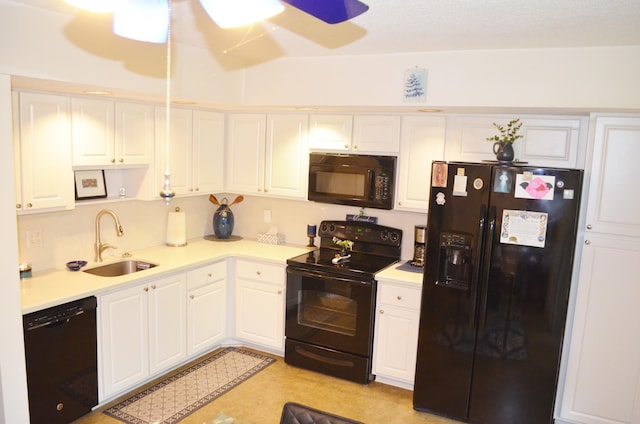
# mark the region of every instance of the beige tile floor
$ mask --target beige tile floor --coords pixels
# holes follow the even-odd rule
[[[458,422],[416,411],[412,407],[412,392],[375,381],[366,386],[327,376],[287,365],[281,357],[274,356],[278,361],[184,419],[180,423],[189,424],[210,424],[215,417],[223,413],[228,416],[241,417],[243,423],[262,424],[278,424],[283,405],[288,401],[292,401],[372,424],[400,423],[405,424],[453,424]],[[97,410],[77,420],[74,424],[116,424],[121,422]]]

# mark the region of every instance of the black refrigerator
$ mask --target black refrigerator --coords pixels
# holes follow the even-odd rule
[[[427,240],[413,404],[416,410],[425,411],[467,422],[483,424],[529,424],[551,423],[552,419],[573,263],[583,171],[534,167],[523,164],[433,162],[427,230]]]

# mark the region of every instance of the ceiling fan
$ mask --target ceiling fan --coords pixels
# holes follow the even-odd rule
[[[281,12],[285,9],[283,2],[329,24],[337,24],[351,19],[367,11],[370,7],[358,0],[198,0],[212,20],[221,28],[230,28],[248,25],[271,17]],[[64,0],[70,4],[88,11],[114,14],[114,22],[113,29],[116,34],[124,37],[142,41],[157,43],[165,43],[167,38],[167,29],[170,23],[170,6],[171,0],[123,0],[107,2],[103,0]]]

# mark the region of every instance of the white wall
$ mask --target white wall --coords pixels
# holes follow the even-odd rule
[[[2,234],[2,244],[0,250],[0,333],[2,337],[2,347],[0,351],[0,423],[28,423],[27,392],[21,314],[19,273],[18,269],[17,226],[15,214],[15,200],[13,164],[13,148],[11,126],[11,96],[9,76],[0,74],[0,180],[4,182],[4,189],[0,193],[0,234]]]
[[[0,73],[26,77],[102,87],[128,92],[162,97],[166,90],[166,45],[132,41],[114,35],[111,30],[111,20],[101,20],[85,15],[70,17],[62,13],[30,7],[4,0],[0,0],[0,35],[3,41],[0,45]],[[221,104],[240,102],[242,73],[224,70],[209,50],[174,43],[172,47],[174,82],[172,92],[175,99],[199,99],[205,102]]]
[[[637,80],[640,73],[640,46],[618,47],[442,52],[369,56],[337,56],[325,58],[286,58],[271,62],[246,70],[245,91],[245,103],[251,105],[266,105],[411,106],[402,102],[403,75],[406,69],[416,67],[427,68],[427,102],[413,106],[455,107],[542,108],[579,109],[591,111],[606,109],[640,109],[640,85]]]

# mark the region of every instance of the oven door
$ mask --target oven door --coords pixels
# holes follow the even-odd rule
[[[292,339],[314,345],[362,356],[370,356],[372,345],[375,290],[375,280],[363,281],[331,275],[326,273],[287,267],[287,296],[285,334],[288,340]]]

